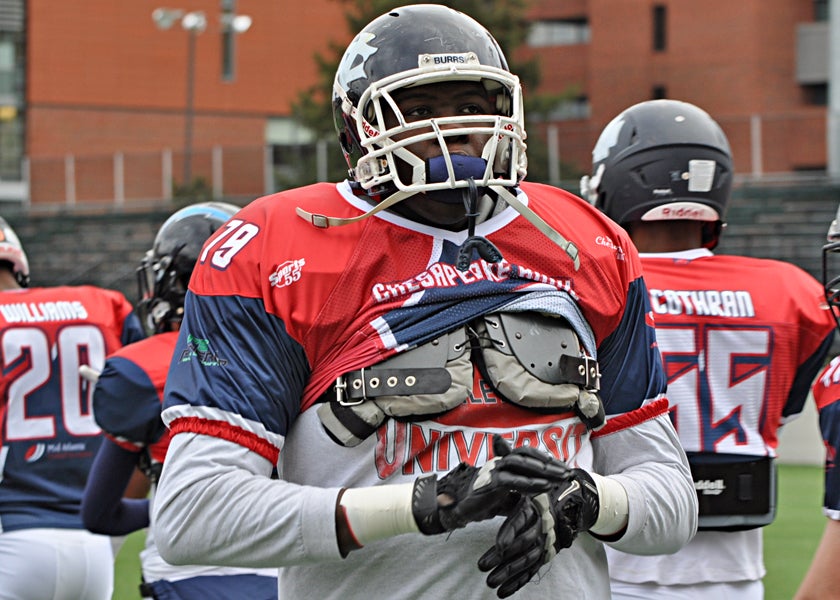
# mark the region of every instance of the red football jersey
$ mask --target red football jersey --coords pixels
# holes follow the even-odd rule
[[[779,261],[738,256],[714,255],[705,249],[667,255],[641,255],[659,343],[667,376],[672,415],[681,440],[687,452],[721,452],[756,455],[775,455],[778,427],[789,417],[800,413],[809,387],[828,350],[827,337],[833,334],[835,323],[825,303],[822,285],[796,265]]]

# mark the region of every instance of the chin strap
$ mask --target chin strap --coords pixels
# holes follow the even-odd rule
[[[482,259],[490,263],[499,263],[504,257],[495,245],[484,237],[475,235],[476,219],[478,215],[477,209],[478,195],[477,188],[474,178],[470,177],[468,181],[468,187],[462,192],[468,221],[468,237],[460,247],[458,253],[456,261],[456,269],[462,272],[468,271],[472,260],[472,252],[474,248]]]
[[[415,194],[411,194],[397,190],[386,199],[380,202],[363,214],[356,217],[346,218],[331,217],[321,214],[311,213],[299,207],[296,207],[296,212],[298,216],[309,222],[316,227],[325,229],[334,226],[341,226],[357,222],[365,219],[376,214],[381,211],[387,209],[408,197]]]
[[[546,222],[530,208],[519,200],[505,188],[501,187],[492,186],[493,190],[516,211],[556,244],[565,251],[565,253],[574,261],[575,270],[579,270],[580,266],[579,252],[574,243],[566,239]]]
[[[562,249],[572,260],[577,271],[580,267],[579,251],[573,243],[565,238],[525,204],[518,200],[507,188],[500,186],[489,186],[498,196]],[[358,222],[389,208],[413,194],[397,191],[362,215],[350,218],[331,217],[321,214],[311,213],[297,206],[296,214],[316,227],[325,229],[334,226],[340,226]],[[474,246],[483,258],[489,262],[498,262],[503,257],[496,247],[483,237],[473,235],[475,224],[475,203],[471,197],[468,215],[470,219],[470,236],[461,247],[457,269],[463,272],[468,268],[471,250]],[[476,183],[470,177],[470,186],[465,196],[475,194]],[[461,255],[467,252],[467,268],[461,268]],[[491,260],[497,253],[498,259]]]

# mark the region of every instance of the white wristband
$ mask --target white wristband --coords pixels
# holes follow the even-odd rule
[[[599,497],[599,512],[596,522],[590,529],[592,533],[603,536],[612,536],[624,529],[628,523],[629,503],[626,491],[618,481],[593,473],[589,474],[595,482]]]
[[[414,533],[420,531],[412,513],[412,495],[414,483],[379,486],[364,488],[349,488],[344,491],[339,504],[344,510],[349,527],[356,540],[363,546],[374,541],[406,533]]]

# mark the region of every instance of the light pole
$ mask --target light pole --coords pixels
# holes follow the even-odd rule
[[[188,34],[186,89],[184,134],[183,185],[189,188],[192,184],[192,147],[194,111],[195,50],[197,36],[207,30],[207,17],[203,11],[194,11],[186,12],[180,9],[162,8],[156,8],[152,13],[153,20],[160,30],[170,29],[175,23],[180,21],[181,26]],[[245,32],[250,28],[251,18],[246,15],[236,15],[230,10],[225,10],[219,19],[223,31],[236,34]]]

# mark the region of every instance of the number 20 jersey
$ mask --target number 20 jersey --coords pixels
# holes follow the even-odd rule
[[[79,514],[79,508],[89,469],[101,441],[101,431],[94,419],[91,403],[92,386],[80,377],[79,365],[88,365],[100,371],[106,356],[125,344],[142,339],[145,335],[130,303],[121,293],[90,286],[22,289],[0,293],[0,345],[3,373],[0,379],[2,428],[0,435],[0,531],[37,527],[83,528]]]

